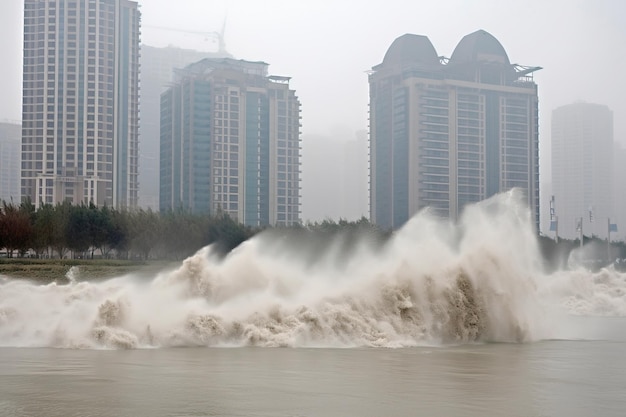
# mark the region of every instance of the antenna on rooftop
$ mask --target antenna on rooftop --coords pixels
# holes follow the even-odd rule
[[[225,44],[225,31],[227,20],[228,15],[228,11],[226,11],[226,12],[222,26],[220,33],[216,35],[218,35],[218,40],[219,44],[218,48],[219,48],[218,52],[221,53],[227,54]]]

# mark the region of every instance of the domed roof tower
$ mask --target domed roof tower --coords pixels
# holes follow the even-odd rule
[[[460,64],[473,62],[490,63],[498,63],[509,66],[510,62],[506,51],[497,39],[489,33],[483,30],[479,30],[463,37],[456,47],[450,59],[449,64]]]
[[[372,67],[372,72],[381,72],[385,74],[389,72],[395,72],[399,70],[408,74],[406,70],[413,70],[431,72],[440,70],[442,66],[440,59],[432,43],[426,36],[407,33],[395,39],[385,53],[382,63]]]
[[[498,40],[491,34],[483,30],[479,30],[463,37],[454,50],[447,64],[447,71],[452,77],[469,81],[492,84],[504,84],[515,78],[515,69],[511,64],[505,50]]]
[[[435,66],[440,64],[436,50],[430,41],[426,36],[411,34],[405,34],[395,39],[385,54],[382,65],[385,66],[394,66],[398,65],[403,67],[417,65],[430,65]]]

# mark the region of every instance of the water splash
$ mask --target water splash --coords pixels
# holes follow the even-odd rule
[[[383,247],[364,239],[343,251],[341,239],[325,242],[323,251],[288,235],[262,234],[245,243],[222,260],[208,246],[183,262],[177,270],[165,271],[150,280],[126,276],[102,282],[76,282],[76,271],[67,274],[72,285],[36,285],[19,280],[0,282],[0,346],[44,346],[90,348],[122,348],[188,346],[352,346],[395,347],[492,341],[521,342],[555,337],[564,314],[626,316],[626,276],[608,268],[593,275],[581,269],[544,274],[528,210],[514,191],[467,208],[456,227],[425,212],[419,213]]]
[[[70,285],[72,285],[76,284],[78,278],[80,273],[80,270],[78,266],[72,266],[68,271],[65,276],[67,279]]]

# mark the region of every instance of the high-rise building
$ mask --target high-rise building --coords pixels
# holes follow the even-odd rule
[[[582,220],[582,231],[586,236],[597,235],[606,237],[609,218],[612,214],[613,152],[614,148],[613,137],[613,113],[606,105],[586,103],[575,103],[557,108],[552,113],[551,139],[552,145],[552,182],[555,212],[558,222],[558,235],[565,238],[578,238]]]
[[[290,89],[288,76],[268,76],[268,63],[228,59],[208,58],[188,66],[178,73],[176,82],[161,96],[160,211],[181,208],[199,213],[228,213],[233,219],[248,225],[290,225],[300,222],[300,104],[294,90]]]
[[[138,190],[139,56],[140,15],[137,2],[126,0],[24,0],[24,38],[21,196],[32,200],[35,205],[65,201],[122,207],[136,207]]]
[[[539,225],[538,108],[537,86],[531,75],[540,67],[524,67],[511,63],[506,52],[497,39],[482,29],[463,37],[449,58],[439,57],[428,37],[406,34],[396,39],[386,53],[382,63],[373,67],[369,76],[370,96],[370,213],[373,222],[384,228],[399,228],[417,211],[428,207],[441,216],[457,219],[464,206],[512,188],[519,188],[525,191],[537,230]]]
[[[159,209],[159,159],[160,95],[174,82],[174,71],[204,58],[215,57],[229,57],[228,53],[221,48],[216,52],[205,52],[169,46],[165,47],[154,47],[143,44],[141,48],[141,72],[140,77],[141,83],[140,118],[140,147],[141,151],[139,157],[139,206],[145,208]]]
[[[21,125],[14,123],[0,123],[0,201],[19,203],[20,199],[20,160],[21,138]]]
[[[613,167],[612,199],[613,207],[610,216],[610,223],[615,225],[616,230],[612,230],[611,235],[611,240],[623,240],[626,236],[626,194],[623,189],[624,179],[626,179],[626,149],[620,143],[614,142]]]

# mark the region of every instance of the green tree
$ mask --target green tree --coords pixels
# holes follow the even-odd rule
[[[162,233],[163,231],[163,247],[167,257],[179,260],[192,254],[203,246],[203,230],[205,230],[206,217],[195,215],[183,209],[179,209],[174,211],[168,211],[162,216],[163,224]]]
[[[221,255],[225,255],[240,244],[254,235],[255,231],[251,228],[237,222],[230,217],[227,213],[220,212],[215,216],[211,217],[208,224],[206,236],[206,243],[214,245],[214,249]]]
[[[69,249],[68,236],[67,232],[70,219],[71,203],[67,201],[55,205],[53,212],[51,242],[51,247],[58,253],[59,258],[63,259]]]
[[[28,251],[33,232],[30,215],[26,210],[21,210],[13,204],[8,204],[4,201],[0,215],[0,239],[7,251],[7,256],[12,257],[14,251],[18,251],[22,254]]]
[[[74,205],[70,206],[69,215],[66,231],[66,239],[68,247],[75,253],[84,253],[89,249],[92,239],[90,234],[91,230],[89,212],[89,208],[82,204],[80,205]]]
[[[107,241],[107,236],[111,228],[111,219],[110,212],[107,206],[105,206],[100,209],[91,202],[87,212],[89,228],[89,237],[90,241],[89,244],[91,251],[91,258],[93,259],[95,250],[98,249],[105,258],[108,252]]]
[[[158,242],[162,232],[162,224],[160,216],[149,209],[148,211],[141,209],[131,214],[130,219],[129,226],[131,245],[131,250],[139,254],[142,260],[147,260],[151,252]]]
[[[39,258],[44,252],[48,252],[49,248],[53,245],[55,210],[53,206],[49,204],[44,204],[35,212],[34,219],[34,230],[32,242],[31,244],[33,249]]]
[[[36,239],[35,228],[36,212],[36,208],[29,198],[25,198],[20,204],[19,210],[23,213],[23,215],[28,217],[30,225],[30,232],[28,236],[28,241],[24,248],[21,252],[25,252],[30,249],[35,249]]]
[[[128,252],[130,247],[129,230],[129,216],[127,210],[120,210],[110,209],[110,220],[111,218],[110,228],[107,234],[107,246],[116,251],[117,253],[117,257],[125,259],[128,258]]]

